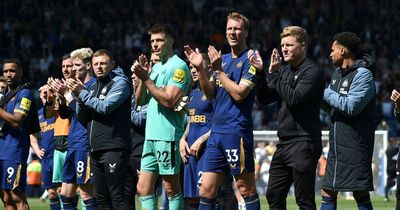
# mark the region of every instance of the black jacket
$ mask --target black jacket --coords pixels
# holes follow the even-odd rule
[[[293,68],[289,65],[285,65],[278,71],[268,75],[266,82],[261,81],[256,88],[258,102],[265,105],[278,100],[282,100],[282,105],[279,111],[278,118],[278,136],[282,144],[300,141],[319,139],[321,138],[321,124],[319,116],[320,110],[320,103],[322,99],[323,91],[325,86],[324,81],[324,74],[315,63],[306,58],[297,68]]]

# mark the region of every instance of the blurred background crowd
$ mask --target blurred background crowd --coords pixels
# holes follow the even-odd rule
[[[140,53],[149,54],[150,47],[147,31],[154,23],[163,22],[172,25],[175,31],[175,43],[176,53],[182,57],[183,45],[188,44],[204,51],[210,43],[224,52],[228,51],[225,36],[226,15],[232,11],[237,11],[246,15],[250,20],[250,33],[248,39],[249,47],[260,51],[267,67],[270,54],[273,48],[279,48],[280,42],[279,34],[282,28],[288,25],[299,25],[307,29],[309,36],[308,56],[321,65],[321,69],[326,72],[328,82],[333,68],[329,59],[331,40],[334,34],[345,30],[357,33],[362,39],[365,51],[372,55],[375,61],[376,81],[378,99],[377,114],[377,128],[388,129],[390,138],[398,138],[400,129],[393,118],[393,105],[389,98],[393,88],[400,88],[400,31],[398,27],[400,23],[400,1],[382,0],[378,1],[370,0],[249,0],[242,1],[232,0],[163,0],[148,0],[144,1],[132,0],[109,1],[103,0],[61,0],[57,1],[37,0],[1,0],[0,5],[0,60],[11,57],[19,57],[23,63],[24,77],[34,82],[36,87],[44,84],[49,76],[61,77],[60,59],[63,54],[68,53],[77,48],[90,47],[94,50],[104,48],[111,50],[117,59],[118,64],[128,73],[131,65]],[[276,118],[279,103],[266,107],[259,107],[256,103],[253,110],[254,130],[275,130],[277,126]],[[258,148],[269,148],[256,151],[256,157],[261,163],[272,154],[274,145],[267,142],[259,144]],[[327,115],[321,111],[321,119],[326,130],[329,123]]]

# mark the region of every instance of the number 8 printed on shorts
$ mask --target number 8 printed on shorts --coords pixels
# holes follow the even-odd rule
[[[77,164],[77,168],[76,169],[78,173],[82,173],[84,170],[84,165],[85,165],[83,161],[78,161]]]

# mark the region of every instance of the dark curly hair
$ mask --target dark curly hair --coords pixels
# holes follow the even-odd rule
[[[352,53],[353,57],[358,58],[360,58],[362,54],[361,45],[361,41],[359,37],[354,33],[346,31],[347,32],[343,32],[336,34],[333,38],[333,42],[336,41],[337,41],[337,43],[345,47]]]

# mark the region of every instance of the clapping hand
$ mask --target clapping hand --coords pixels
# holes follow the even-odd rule
[[[249,50],[247,54],[249,60],[251,65],[255,67],[257,71],[262,71],[263,67],[263,61],[258,51],[256,50]]]
[[[392,92],[391,96],[391,100],[395,102],[395,107],[397,111],[400,107],[400,99],[399,101],[400,97],[400,92],[399,92],[395,89],[393,89]]]
[[[83,89],[85,89],[85,87],[83,83],[79,80],[77,80],[72,78],[68,78],[65,82],[67,87],[68,87],[69,90],[73,92],[75,96],[78,96]]]
[[[199,69],[203,67],[203,59],[201,54],[198,48],[195,49],[195,52],[189,45],[185,45],[184,48],[184,52],[187,58],[192,65],[197,69]]]
[[[280,55],[277,49],[275,47],[273,51],[272,51],[270,64],[269,67],[269,73],[273,73],[275,71],[279,70],[279,69],[281,65],[282,57],[280,57]]]
[[[137,60],[134,63],[131,68],[131,70],[139,79],[143,81],[143,80],[147,80],[149,77],[149,72],[150,66],[149,68],[149,63],[146,56],[142,54],[141,54]]]
[[[215,71],[222,71],[222,55],[221,51],[217,51],[215,47],[213,46],[209,46],[208,49],[208,55],[210,59],[211,65],[212,70]]]
[[[67,90],[67,86],[65,85],[65,81],[63,78],[62,80],[55,78],[50,77],[47,82],[47,84],[50,88],[53,91],[59,94],[60,95],[64,95],[64,94]]]

